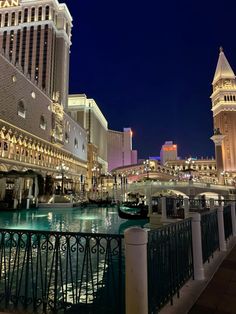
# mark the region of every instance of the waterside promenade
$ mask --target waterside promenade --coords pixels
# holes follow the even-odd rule
[[[232,239],[228,246],[227,252],[216,252],[214,258],[210,263],[205,264],[205,279],[201,281],[197,281],[191,280],[183,286],[180,292],[180,298],[175,297],[173,301],[173,306],[169,303],[157,313],[164,314],[200,314],[198,313],[207,314],[235,314],[236,310],[235,306],[236,302],[236,239]]]

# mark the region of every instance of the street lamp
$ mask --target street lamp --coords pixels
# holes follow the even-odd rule
[[[193,169],[191,167],[192,163],[193,165],[195,161],[193,160],[192,159],[191,157],[189,158],[184,162],[188,165],[189,179],[190,181],[192,178],[191,172]]]
[[[146,172],[147,180],[149,178],[150,164],[150,160],[148,159],[143,162],[144,166],[144,171]]]
[[[60,172],[61,176],[61,181],[62,179],[61,183],[62,181],[61,188],[61,194],[60,192],[61,196],[63,194],[64,186],[64,178],[65,174],[69,169],[68,165],[67,167],[63,162],[62,164],[56,167],[56,169]]]

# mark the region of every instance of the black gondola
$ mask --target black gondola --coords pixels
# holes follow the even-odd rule
[[[139,212],[133,213],[129,212],[125,212],[121,210],[119,204],[118,207],[118,214],[120,218],[125,219],[130,219],[134,220],[141,219],[147,219],[148,211],[146,207],[141,208]]]
[[[90,197],[88,201],[92,206],[92,204],[100,206],[111,206],[112,204],[112,200],[110,199],[104,199],[106,200],[100,199],[96,199],[98,200],[90,199]]]

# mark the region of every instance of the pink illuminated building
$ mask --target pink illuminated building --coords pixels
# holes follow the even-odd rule
[[[132,150],[132,132],[131,128],[124,128],[122,132],[110,130],[108,132],[108,170],[110,171],[118,167],[130,165],[138,163],[137,162],[137,150]]]

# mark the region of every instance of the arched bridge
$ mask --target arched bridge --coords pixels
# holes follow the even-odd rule
[[[211,193],[223,196],[224,198],[228,198],[235,199],[236,190],[234,186],[221,185],[206,183],[190,182],[192,181],[186,182],[182,181],[174,182],[159,182],[148,181],[144,182],[139,182],[128,184],[126,188],[127,193],[131,192],[134,193],[140,193],[145,195],[154,196],[163,192],[167,191],[171,191],[176,194],[183,194],[189,197],[195,197],[201,194],[207,194]]]

